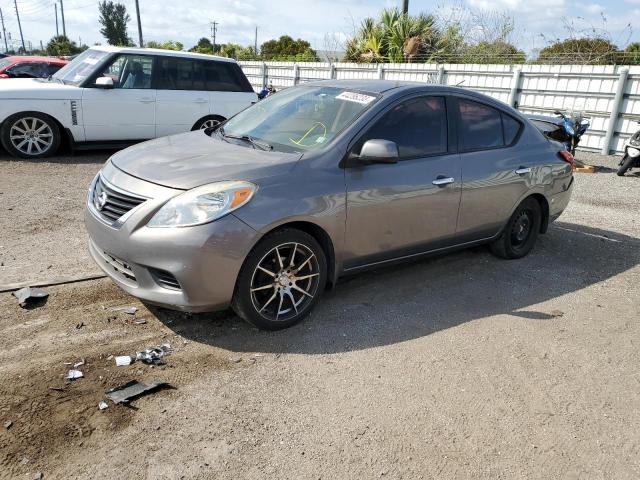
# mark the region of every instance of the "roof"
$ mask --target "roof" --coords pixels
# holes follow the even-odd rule
[[[420,88],[424,90],[450,92],[457,91],[473,95],[476,93],[464,88],[421,82],[372,79],[357,79],[355,80],[327,80],[315,81],[304,83],[304,85],[319,86],[326,86],[363,91],[374,93],[382,93],[396,89],[411,89]]]
[[[68,63],[66,60],[55,57],[35,56],[10,56],[5,58],[10,60],[14,63],[42,62],[60,63],[64,64]]]
[[[215,60],[236,63],[236,61],[230,58],[211,55],[192,52],[188,52],[171,50],[147,48],[107,46],[98,45],[96,46],[90,47],[90,50],[97,50],[118,53],[141,54],[151,54],[165,56],[177,56],[207,60]]]

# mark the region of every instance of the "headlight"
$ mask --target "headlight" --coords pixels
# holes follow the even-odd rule
[[[147,226],[152,227],[182,227],[199,225],[213,221],[233,211],[247,203],[252,197],[257,187],[252,183],[241,181],[226,181],[208,184],[187,191],[171,199],[152,217]]]
[[[627,154],[631,157],[636,157],[640,155],[640,150],[637,150],[639,149],[629,147],[627,150]]]

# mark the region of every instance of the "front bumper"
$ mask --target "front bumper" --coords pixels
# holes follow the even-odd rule
[[[181,191],[156,186],[124,174],[108,164],[102,173],[104,179],[124,190],[141,196],[152,197],[125,215],[122,221],[111,225],[101,217],[88,201],[85,210],[85,223],[90,239],[89,249],[94,260],[115,283],[128,293],[149,303],[172,309],[197,312],[222,309],[228,306],[232,297],[237,277],[245,258],[260,236],[256,231],[231,214],[205,225],[181,228],[146,228],[147,222],[166,200]]]

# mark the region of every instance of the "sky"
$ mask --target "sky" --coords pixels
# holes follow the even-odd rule
[[[293,37],[307,39],[316,50],[335,50],[336,40],[350,35],[363,18],[378,15],[381,9],[400,5],[402,1],[386,0],[210,0],[139,0],[144,41],[181,41],[188,49],[204,36],[210,37],[210,21],[218,22],[216,42],[253,45],[255,30],[258,26],[258,43],[287,34]],[[612,41],[623,47],[630,41],[640,41],[640,31],[630,31],[628,24],[630,20],[640,18],[640,0],[436,0],[410,0],[409,12],[413,14],[424,11],[432,13],[443,12],[455,4],[464,4],[475,9],[499,9],[507,12],[515,18],[515,30],[511,39],[516,45],[528,52],[544,47],[550,39],[567,37],[562,18],[573,21],[578,29],[592,28],[609,30]],[[54,6],[60,0],[17,0],[25,42],[31,41],[35,49],[42,42],[46,43],[56,32]],[[88,44],[105,43],[99,32],[97,1],[83,0],[64,0],[67,35],[73,40]],[[8,36],[16,47],[20,38],[13,0],[0,0]],[[118,0],[126,5],[132,19],[129,25],[129,36],[136,41],[138,37],[134,0]],[[0,43],[0,51],[4,51],[4,38]]]

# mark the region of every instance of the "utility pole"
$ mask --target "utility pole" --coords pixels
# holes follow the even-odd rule
[[[56,37],[60,36],[59,35],[58,15],[57,3],[54,3],[55,10],[55,14],[56,32]]]
[[[405,15],[408,14],[408,10],[409,0],[403,0],[403,8],[402,10]]]
[[[216,39],[217,27],[218,23],[214,21],[212,23],[211,21],[211,26],[212,46],[213,44],[212,49],[213,49],[212,53],[215,54],[216,43]]]
[[[66,26],[65,22],[64,11],[63,0],[60,0],[61,19],[62,23],[63,36],[67,37],[66,36]]]
[[[23,52],[26,53],[26,49],[22,30],[21,25],[18,9],[17,0],[14,0],[14,3],[16,15],[20,33]]]
[[[140,48],[144,48],[143,36],[142,32],[141,21],[139,5],[139,1],[135,0],[136,13],[137,17],[137,21],[139,37],[139,44]]]
[[[255,29],[254,46],[254,53],[257,57],[257,46],[258,40],[257,42],[258,32],[258,28],[256,25]]]
[[[7,39],[4,21],[2,13],[2,11],[0,8],[0,19],[2,26],[3,35],[5,47],[5,53],[8,53],[8,48]]]

